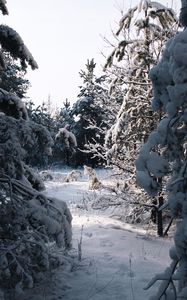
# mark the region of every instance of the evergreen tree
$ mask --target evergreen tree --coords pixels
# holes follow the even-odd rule
[[[36,107],[32,100],[30,100],[26,102],[26,105],[28,113],[29,118],[36,123],[42,125],[48,129],[50,132],[54,126],[54,122],[53,118],[51,114],[48,110],[47,104],[48,103],[44,102]]]
[[[28,163],[33,166],[43,167],[46,168],[53,164],[61,165],[67,163],[67,150],[62,140],[56,140],[55,137],[61,128],[68,126],[73,123],[73,118],[71,115],[71,111],[70,102],[66,99],[64,103],[62,108],[58,110],[54,113],[52,113],[52,107],[51,102],[49,97],[47,101],[36,107],[32,101],[27,101],[27,108],[29,117],[36,123],[45,127],[50,133],[54,141],[54,144],[52,148],[52,155],[44,154],[41,150],[36,147],[36,152],[34,151],[28,158]]]
[[[103,163],[104,158],[102,152],[104,141],[105,132],[109,125],[111,118],[111,114],[108,113],[109,109],[105,103],[109,103],[108,90],[104,87],[103,83],[106,79],[104,75],[98,78],[95,76],[94,72],[96,65],[93,59],[87,62],[85,71],[81,70],[80,75],[83,80],[83,86],[80,87],[80,92],[78,96],[79,98],[73,106],[71,111],[71,115],[74,119],[74,123],[70,126],[77,139],[78,146],[78,150],[76,154],[76,163],[79,165],[85,164],[89,164],[94,165]]]
[[[54,141],[56,129],[55,126],[56,123],[54,118],[48,110],[47,103],[48,102],[44,102],[40,105],[36,107],[32,101],[31,100],[26,103],[29,119],[31,120],[35,123],[38,124],[38,128],[43,128],[43,131],[47,132],[45,134],[50,135],[53,140]],[[28,164],[34,167],[44,168],[48,168],[48,165],[52,163],[52,159],[51,157],[52,153],[52,149],[49,151],[43,151],[43,143],[42,139],[39,139],[36,144],[36,146],[31,153],[30,151],[29,154],[26,159],[27,164]],[[35,142],[36,140],[37,139],[33,137]],[[54,144],[54,142],[51,143]]]
[[[58,121],[58,125],[59,129],[61,127],[67,126],[65,125],[70,124],[72,123],[71,114],[71,108],[70,103],[67,98],[66,98],[64,102],[63,103],[63,107],[62,107],[58,116],[58,118],[56,118],[57,123]]]
[[[0,297],[2,300],[7,299],[18,299],[24,288],[32,288],[38,277],[38,273],[41,274],[53,266],[58,264],[59,260],[54,251],[51,256],[50,245],[55,245],[65,250],[71,245],[71,215],[67,207],[65,202],[52,198],[47,197],[40,192],[44,187],[43,182],[26,163],[26,159],[29,153],[37,151],[37,144],[40,143],[40,150],[47,151],[52,147],[53,141],[48,131],[41,125],[29,120],[27,111],[23,102],[15,93],[9,92],[1,88],[0,93],[0,201]],[[20,60],[22,69],[26,70],[27,62],[33,69],[37,68],[37,64],[21,38],[17,32],[5,25],[0,25],[0,45],[1,69],[5,66],[3,59],[2,52],[6,50],[16,59]],[[3,14],[7,14],[6,1],[0,0],[0,9]]]
[[[71,115],[71,108],[70,103],[67,98],[63,103],[63,107],[58,111],[57,111],[54,119],[55,125],[55,136],[57,136],[57,135],[62,128],[66,128],[69,130],[72,125],[74,121],[72,116]],[[62,165],[67,164],[71,164],[72,162],[71,163],[72,152],[67,149],[67,148],[63,140],[64,139],[58,139],[54,137],[55,141],[53,149],[53,155],[52,160],[53,158],[53,164]]]
[[[5,65],[3,69],[2,67],[1,74],[0,88],[1,88],[9,92],[11,92],[15,93],[18,97],[22,98],[25,97],[27,91],[30,85],[29,80],[25,79],[25,72],[21,67],[11,56],[8,52],[2,51],[5,61]]]
[[[186,54],[187,46],[187,29],[180,32],[167,42],[161,60],[155,67],[151,69],[150,74],[153,86],[154,95],[152,103],[155,110],[164,114],[158,125],[157,129],[151,133],[146,143],[141,149],[139,157],[136,162],[137,174],[137,181],[141,187],[145,189],[149,195],[153,197],[159,193],[161,188],[159,179],[165,178],[165,184],[168,197],[168,201],[162,208],[169,206],[172,213],[173,217],[177,219],[177,229],[174,238],[175,245],[170,252],[171,263],[165,272],[154,277],[148,285],[147,288],[151,287],[158,279],[163,281],[156,295],[150,299],[160,299],[164,298],[171,299],[187,299],[187,236],[186,232],[187,220],[186,200],[187,198],[187,151],[187,113],[186,109],[187,105],[187,58]],[[182,6],[180,18],[181,23],[186,27],[187,21],[187,0],[182,1]],[[174,280],[178,280],[178,285],[176,288]]]

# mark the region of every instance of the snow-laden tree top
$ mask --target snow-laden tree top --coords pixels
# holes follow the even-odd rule
[[[123,29],[127,29],[130,27],[131,23],[132,20],[136,11],[141,12],[146,11],[146,16],[154,18],[158,17],[159,20],[162,27],[169,28],[169,25],[173,26],[173,21],[174,19],[177,23],[177,19],[175,13],[172,9],[165,6],[157,2],[148,0],[141,0],[139,4],[133,8],[130,8],[126,14],[122,17],[119,23],[119,29],[116,34],[119,35],[119,34],[122,30]],[[137,24],[138,25],[140,26],[143,25],[139,20]]]
[[[172,33],[175,29],[176,24],[178,21],[177,17],[175,13],[172,9],[165,6],[157,2],[148,0],[141,0],[139,4],[128,10],[123,16],[119,22],[119,28],[116,33],[116,36],[122,35],[123,39],[118,43],[118,45],[107,59],[105,66],[104,68],[111,67],[115,57],[118,62],[124,59],[126,51],[127,46],[130,45],[137,48],[138,45],[145,45],[144,41],[145,31],[146,30],[149,37],[148,43],[154,42],[160,39],[163,40],[164,32],[165,30],[165,34],[168,38],[169,33],[173,34]],[[131,29],[133,25],[136,31]],[[146,46],[144,50],[146,52]]]

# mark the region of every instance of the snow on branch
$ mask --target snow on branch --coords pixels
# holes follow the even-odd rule
[[[77,141],[75,135],[71,132],[65,127],[64,128],[60,128],[58,132],[55,137],[55,140],[60,142],[64,143],[66,147],[70,149],[74,152],[77,146]]]
[[[15,292],[16,296],[23,292],[23,288],[32,288],[38,272],[44,272],[60,263],[59,258],[54,255],[50,250],[51,245],[55,242],[57,246],[65,250],[71,246],[71,222],[72,218],[69,210],[65,202],[52,198],[47,197],[17,180],[13,179],[0,172],[0,204],[1,208],[0,213],[0,227],[1,231],[0,248],[0,284],[4,286],[5,281],[8,287],[11,281],[11,287],[15,287]],[[7,189],[6,184],[9,188]]]
[[[26,60],[32,69],[34,69],[38,68],[38,66],[32,55],[25,45],[22,39],[18,33],[13,29],[6,25],[0,25],[0,43],[3,49],[7,51],[16,59],[20,58],[19,59],[21,60],[21,64],[23,68],[26,68]]]
[[[157,2],[146,0],[142,0],[138,7],[131,8],[123,17],[120,22],[120,27],[116,38],[118,41],[116,47],[112,46],[113,48],[106,61],[104,68],[108,71],[113,70],[114,74],[111,81],[109,91],[110,95],[114,95],[114,88],[119,87],[123,92],[123,99],[114,124],[109,130],[109,134],[106,135],[106,146],[109,150],[106,155],[109,157],[115,156],[115,159],[121,159],[127,163],[132,162],[136,157],[143,142],[146,141],[151,128],[155,128],[155,124],[160,117],[157,110],[162,104],[155,100],[168,101],[164,94],[174,94],[171,75],[166,65],[170,63],[166,60],[163,66],[150,72],[151,68],[160,60],[163,49],[163,44],[173,36],[178,28],[178,22],[175,14],[172,10]],[[157,81],[160,85],[166,82],[171,83],[167,90],[164,88],[161,97],[159,92],[155,97],[151,108],[151,99],[156,89],[154,83],[152,89],[151,79],[156,76]],[[157,186],[152,173],[149,183],[151,188],[150,193]],[[174,115],[176,110],[172,102],[166,104],[168,110]],[[181,92],[178,100],[182,101],[182,94],[186,93],[185,87],[177,86]],[[186,61],[185,55],[179,55],[180,60]],[[176,72],[177,80],[181,77]],[[141,175],[147,178],[147,174],[144,173]],[[183,47],[182,53],[187,53]],[[182,76],[185,76],[186,72],[182,72]],[[176,51],[176,54],[180,52]]]
[[[135,8],[130,8],[126,14],[122,17],[119,23],[119,29],[116,33],[117,37],[119,35],[123,28],[128,29],[130,27],[132,18],[133,18],[135,12],[138,8],[138,6],[133,7]]]
[[[30,119],[17,118],[1,113],[0,122],[0,133],[1,137],[0,146],[0,170],[2,170],[12,178],[18,179],[26,184],[31,187],[33,187],[38,190],[45,189],[42,180],[23,162],[27,157],[32,155],[34,157],[38,155],[38,152],[45,153],[53,145],[53,141],[49,133],[46,128],[29,120]],[[13,105],[12,110],[17,109],[14,106],[14,102]],[[9,109],[11,112],[11,103]],[[6,108],[6,101],[4,104]]]
[[[148,6],[149,8],[149,13],[153,18],[157,16],[158,17],[161,24],[162,24],[163,28],[171,28],[169,27],[173,25],[173,23],[178,21],[175,13],[173,9],[167,7],[157,2],[151,1],[150,1]]]
[[[2,89],[0,89],[0,112],[13,117],[17,119],[22,118],[26,120],[28,117],[27,111],[24,103],[18,96],[12,93],[10,93]]]
[[[127,46],[136,42],[135,40],[130,41],[124,40],[123,40],[119,42],[117,47],[115,48],[107,59],[106,63],[104,67],[104,69],[105,71],[107,67],[111,67],[112,66],[113,58],[116,57],[118,62],[122,60],[124,56],[125,52]]]
[[[120,34],[123,29],[129,29],[131,25],[133,17],[134,17],[136,11],[146,13],[144,14],[153,18],[153,19],[157,17],[158,17],[161,24],[164,28],[168,28],[173,25],[173,22],[177,22],[177,18],[175,13],[172,9],[165,6],[157,2],[148,0],[142,0],[139,5],[129,9],[127,13],[122,17],[119,23],[119,28],[117,32],[116,33],[117,37]],[[148,24],[144,22],[144,27],[148,25]],[[182,0],[185,1],[187,0]]]
[[[3,15],[8,15],[8,10],[6,6],[7,1],[5,0],[0,0],[0,10],[2,11]]]
[[[157,295],[150,299],[161,299],[162,295],[170,299],[187,299],[187,268],[186,270],[187,260],[186,228],[187,224],[187,206],[186,202],[187,196],[186,190],[187,184],[187,113],[186,109],[187,101],[187,54],[187,29],[178,33],[171,39],[167,43],[161,59],[157,65],[150,70],[150,77],[152,81],[154,95],[152,103],[153,109],[163,115],[157,129],[151,134],[142,148],[136,163],[138,183],[152,196],[161,191],[161,184],[159,187],[159,177],[165,177],[165,183],[169,207],[174,218],[177,218],[177,229],[174,237],[175,247],[175,253],[169,255],[173,261],[170,266],[163,275],[156,276],[152,283],[158,279],[163,280]],[[182,13],[186,13],[187,2],[182,0]],[[176,289],[173,280],[179,280],[178,289]],[[177,263],[179,261],[176,274],[171,276],[174,272]],[[168,290],[169,284],[172,290]],[[183,25],[187,24],[185,19]]]
[[[7,299],[13,298],[18,299],[25,289],[32,288],[36,281],[41,280],[47,270],[56,267],[63,262],[56,251],[59,247],[64,255],[71,246],[72,233],[71,226],[71,214],[65,202],[45,195],[39,192],[45,188],[43,181],[27,164],[29,159],[38,156],[39,152],[49,155],[49,151],[54,143],[49,131],[43,126],[29,120],[26,108],[23,101],[15,94],[0,89],[0,200],[0,297],[2,300],[2,293],[6,289]],[[23,70],[27,67],[27,62],[33,70],[38,67],[34,59],[17,32],[11,28],[5,25],[0,25],[0,64],[3,68],[3,58],[1,54],[3,50],[8,51],[14,59],[20,59]],[[0,0],[0,9],[4,14],[8,13],[5,0]]]

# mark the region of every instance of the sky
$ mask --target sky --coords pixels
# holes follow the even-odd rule
[[[118,29],[118,23],[121,17],[121,10],[125,10],[139,2],[139,0],[46,0],[21,0],[17,1],[13,0],[7,0],[7,6],[9,10],[9,16],[2,16],[2,23],[8,25],[18,32],[39,65],[39,69],[34,71],[28,69],[27,77],[31,84],[27,96],[31,98],[37,106],[50,98],[54,105],[61,108],[66,98],[72,103],[76,101],[82,81],[79,75],[80,70],[84,70],[87,59],[94,59],[97,64],[96,75],[101,74],[105,60],[102,53],[110,53],[110,48],[104,41],[103,37],[110,39],[113,30]],[[171,6],[171,5],[179,11],[179,0],[159,0],[160,3]]]

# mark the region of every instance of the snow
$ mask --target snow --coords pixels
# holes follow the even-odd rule
[[[145,184],[145,176],[140,177],[139,181],[142,182],[142,186],[150,194],[151,188],[153,188],[153,193],[162,192],[162,188],[166,186],[168,193],[168,203],[172,214],[178,221],[177,231],[174,238],[177,255],[180,260],[177,270],[175,279],[178,280],[178,291],[175,292],[177,299],[187,299],[185,278],[187,278],[187,259],[186,255],[187,247],[186,243],[187,235],[187,216],[186,193],[187,162],[186,161],[186,114],[187,94],[186,71],[187,63],[186,61],[187,57],[186,53],[187,47],[187,1],[183,0],[180,16],[181,24],[186,28],[182,31],[177,33],[167,44],[162,57],[157,66],[153,67],[150,73],[150,77],[152,81],[154,93],[153,107],[158,110],[163,119],[158,126],[157,131],[160,136],[160,141],[157,146],[150,148],[150,152],[155,151],[160,152],[161,156],[169,161],[171,169],[161,168],[158,170],[147,164],[143,174],[146,173],[146,168],[149,175],[159,175],[156,171],[160,171],[161,175],[167,175],[165,183],[158,188],[151,185],[151,178],[147,184]],[[149,158],[147,151],[149,144],[149,137],[148,142],[143,146],[138,158],[137,169],[141,172],[145,163],[147,154],[147,161]],[[162,81],[162,78],[168,75],[167,79]],[[167,112],[166,117],[163,115]],[[144,149],[146,151],[143,156]],[[175,260],[173,262],[175,267]],[[160,299],[158,296],[156,299]]]
[[[70,209],[73,216],[73,246],[69,256],[66,257],[65,263],[56,270],[46,275],[46,279],[38,286],[31,290],[19,300],[40,300],[44,299],[51,300],[63,299],[70,300],[120,300],[124,299],[131,300],[138,300],[149,299],[157,290],[158,286],[157,282],[151,289],[144,290],[151,278],[157,274],[163,272],[170,265],[169,250],[173,244],[171,238],[159,238],[146,227],[127,224],[111,217],[112,213],[111,209],[99,210],[94,210],[91,204],[99,197],[108,195],[113,196],[111,191],[107,192],[105,189],[97,191],[93,191],[89,190],[89,184],[87,176],[82,176],[76,181],[66,183],[64,180],[70,170],[65,169],[60,171],[52,172],[53,180],[45,182],[47,195],[66,201]],[[99,179],[104,185],[111,186],[116,181],[111,174],[112,170],[95,170]]]

